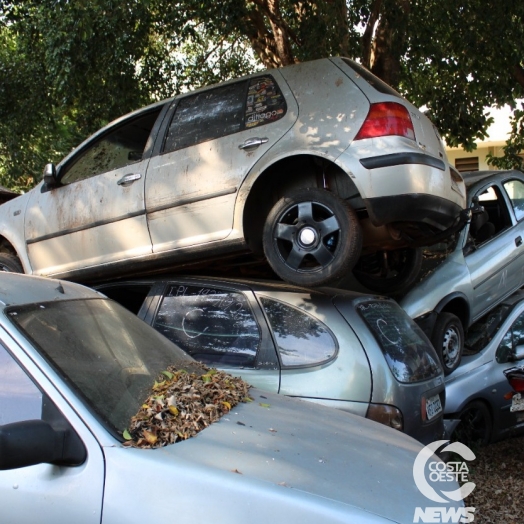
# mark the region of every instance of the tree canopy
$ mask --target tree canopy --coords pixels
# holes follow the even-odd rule
[[[512,134],[503,160],[492,159],[500,167],[522,166],[524,107],[519,108],[517,101],[524,98],[524,65],[521,43],[524,39],[524,3],[519,0],[283,0],[224,0],[220,2],[151,0],[0,0],[0,183],[15,188],[31,187],[47,161],[56,161],[89,134],[116,117],[158,99],[169,97],[185,90],[239,76],[265,67],[270,68],[328,56],[341,55],[356,59],[420,107],[424,107],[450,145],[473,149],[475,139],[484,137],[491,120],[484,108],[509,104],[515,108]]]

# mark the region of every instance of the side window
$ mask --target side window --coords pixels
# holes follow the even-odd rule
[[[524,358],[524,314],[521,314],[512,325],[510,330],[504,336],[497,350],[496,358],[497,362],[504,363],[515,360],[520,360]]]
[[[513,209],[517,220],[519,221],[524,218],[524,184],[519,180],[511,180],[504,183],[504,187],[507,192],[510,199],[512,203]]]
[[[41,419],[43,398],[42,394],[25,372],[0,343],[0,425],[36,419]]]
[[[248,88],[245,121],[246,128],[254,127],[269,123],[278,120],[284,116],[286,112],[286,102],[275,81],[271,76],[264,76],[251,79]]]
[[[329,361],[336,355],[338,348],[335,338],[325,325],[315,318],[299,309],[265,297],[261,297],[261,302],[266,314],[280,354],[282,365],[287,367],[302,366],[312,366]]]
[[[246,87],[246,82],[239,82],[184,97],[179,101],[172,119],[164,147],[164,152],[171,152],[240,131],[243,127],[243,112]]]
[[[244,81],[238,82],[184,97],[178,103],[170,125],[164,146],[163,152],[171,152],[235,133],[250,128],[273,122],[283,117],[286,112],[286,104],[285,99],[272,76],[267,75]]]
[[[483,243],[507,228],[511,226],[511,221],[506,203],[500,192],[499,188],[495,186],[491,186],[478,195],[480,205],[484,207],[483,213],[476,213],[472,218],[470,229],[470,234],[475,245]]]
[[[86,179],[99,174],[123,167],[141,160],[152,129],[162,108],[158,108],[154,111],[127,121],[100,137],[78,156],[61,172],[60,181],[63,185]]]
[[[154,328],[187,352],[194,358],[208,364],[223,367],[254,367],[260,340],[260,331],[252,311],[245,296],[241,293],[223,289],[171,284],[163,298],[153,325]]]

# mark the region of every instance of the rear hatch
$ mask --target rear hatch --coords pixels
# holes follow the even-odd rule
[[[351,60],[344,58],[331,59],[357,85],[366,96],[371,104],[376,104],[386,102],[398,103],[404,106],[409,112],[415,135],[415,141],[417,145],[422,151],[443,161],[447,162],[447,159],[443,142],[435,126],[423,113],[391,87],[359,64]]]
[[[373,373],[372,398],[373,403],[393,405],[402,411],[403,418],[403,430],[425,444],[441,438],[443,429],[443,412],[445,401],[445,393],[443,375],[436,352],[423,332],[393,300],[383,297],[361,297],[352,299],[346,296],[339,295],[334,298],[334,304],[346,320],[353,328],[361,340],[369,359]]]

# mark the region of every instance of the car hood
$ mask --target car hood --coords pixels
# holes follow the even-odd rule
[[[350,515],[357,517],[359,522],[382,521],[377,515],[398,522],[413,522],[414,507],[432,504],[418,490],[413,480],[412,465],[422,446],[413,439],[390,428],[347,413],[306,402],[252,390],[253,402],[238,405],[227,415],[189,440],[154,450],[111,448],[106,450],[108,487],[117,491],[119,483],[124,485],[129,499],[129,483],[119,481],[140,470],[144,479],[162,478],[162,485],[171,485],[180,498],[189,490],[208,491],[212,500],[219,499],[212,515],[220,521],[219,506],[239,496],[248,489],[254,506],[265,500],[270,504],[292,505],[295,512],[308,505],[310,514],[320,511],[324,522],[339,520],[326,518],[329,507],[344,520]],[[148,481],[136,487],[142,494],[157,490],[157,482]],[[258,511],[266,511],[263,504]]]

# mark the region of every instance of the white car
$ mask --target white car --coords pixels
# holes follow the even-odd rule
[[[241,403],[190,439],[152,449],[125,446],[125,428],[147,398],[156,379],[171,364],[190,373],[199,365],[180,349],[115,302],[81,286],[62,281],[0,273],[0,503],[2,524],[40,523],[111,524],[154,522],[244,524],[248,519],[251,524],[299,522],[305,524],[356,522],[365,524],[412,523],[416,509],[436,505],[419,491],[412,471],[422,445],[398,431],[339,410],[251,389],[252,402]],[[463,512],[463,502],[451,502],[443,511]],[[458,490],[457,482],[445,482],[446,486]]]
[[[44,179],[36,188],[0,207],[0,262],[7,270],[85,281],[161,267],[165,268],[234,253],[263,253],[278,276],[292,283],[308,286],[323,285],[347,274],[362,256],[378,253],[382,264],[387,264],[390,252],[396,269],[402,254],[414,244],[426,245],[460,227],[465,200],[464,182],[458,173],[450,169],[441,140],[434,126],[420,111],[364,68],[345,58],[330,58],[267,71],[162,101],[118,119],[85,141],[57,166],[47,164]],[[367,261],[358,274],[376,271]]]

